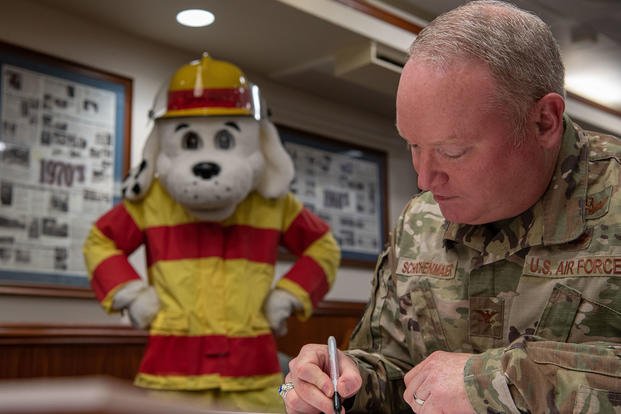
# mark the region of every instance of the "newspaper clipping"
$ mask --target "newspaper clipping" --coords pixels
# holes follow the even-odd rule
[[[7,280],[58,283],[80,286],[88,286],[81,248],[92,222],[111,207],[113,202],[114,178],[116,99],[114,92],[9,65],[2,65],[0,159],[0,279]]]
[[[382,246],[382,218],[381,214],[380,173],[378,164],[358,157],[353,154],[346,155],[298,144],[293,142],[285,142],[284,145],[294,161],[296,176],[291,185],[291,190],[308,208],[330,224],[333,233],[344,252],[371,255],[374,261]]]

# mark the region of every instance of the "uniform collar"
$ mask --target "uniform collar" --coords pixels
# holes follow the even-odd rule
[[[499,260],[510,256],[527,247],[564,243],[575,239],[583,233],[585,228],[584,213],[584,201],[586,196],[588,173],[588,149],[584,132],[565,115],[563,120],[564,124],[564,133],[555,171],[548,189],[537,203],[520,215],[510,219],[484,225],[467,225],[445,222],[445,240],[462,244],[477,250],[486,256],[485,261]]]
[[[574,240],[585,231],[585,203],[588,186],[588,140],[584,130],[572,122],[566,114],[564,118],[565,130],[561,151],[558,159],[555,173],[549,186],[541,201],[544,209],[543,238],[543,244],[558,244]]]

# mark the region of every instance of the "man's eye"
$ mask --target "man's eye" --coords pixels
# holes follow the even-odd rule
[[[201,137],[197,133],[192,131],[188,131],[183,135],[181,143],[183,149],[194,150],[202,148],[203,144]]]
[[[235,145],[235,139],[231,132],[227,130],[220,130],[215,134],[214,141],[215,147],[221,149],[225,150],[232,149]]]
[[[445,156],[446,158],[455,159],[459,158],[464,155],[467,151],[467,149],[463,148],[443,148],[438,150],[439,151],[441,155]]]

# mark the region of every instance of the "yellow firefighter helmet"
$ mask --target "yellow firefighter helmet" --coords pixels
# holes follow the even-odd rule
[[[233,115],[252,116],[258,120],[262,117],[264,111],[258,87],[249,81],[239,67],[231,63],[211,58],[208,54],[204,53],[201,58],[183,66],[176,71],[170,81],[166,90],[160,92],[150,113],[150,118],[169,118],[193,116],[212,116]]]

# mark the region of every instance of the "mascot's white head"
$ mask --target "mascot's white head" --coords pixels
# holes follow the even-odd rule
[[[208,221],[220,221],[230,216],[251,191],[255,190],[267,198],[279,197],[287,192],[294,173],[293,163],[282,145],[276,128],[266,117],[258,88],[247,81],[240,69],[229,63],[212,59],[206,53],[202,58],[180,68],[173,77],[165,94],[158,97],[152,115],[155,122],[145,144],[142,163],[133,170],[123,183],[123,195],[130,200],[139,200],[146,195],[155,175],[171,197],[197,218]]]

